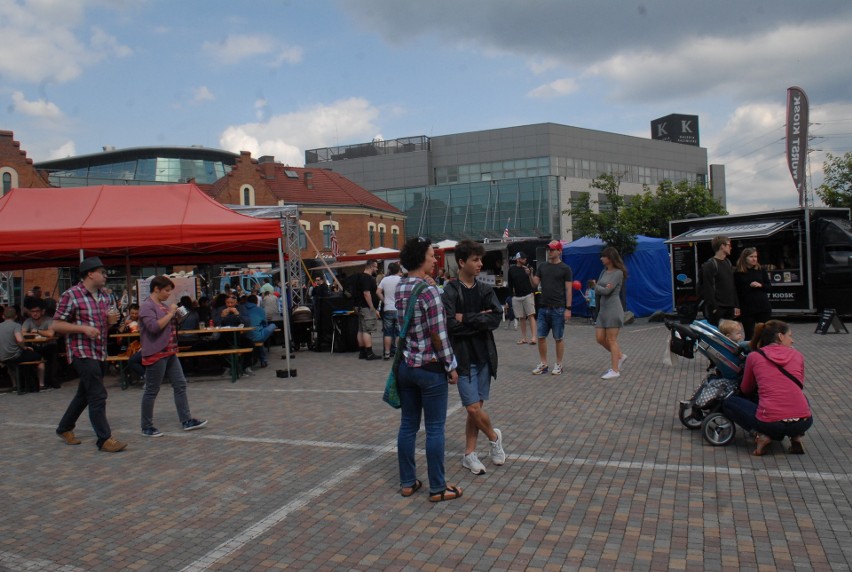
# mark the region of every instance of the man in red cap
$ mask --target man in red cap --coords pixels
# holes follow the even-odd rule
[[[555,343],[556,359],[551,375],[560,375],[563,369],[564,343],[563,339],[565,323],[571,316],[573,274],[571,268],[562,261],[562,242],[553,239],[547,246],[547,263],[538,265],[535,276],[532,278],[534,287],[540,287],[541,293],[537,323],[538,347],[540,362],[531,372],[536,375],[547,374],[548,367],[546,336],[552,331]]]

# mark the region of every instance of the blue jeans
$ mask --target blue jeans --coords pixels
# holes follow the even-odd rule
[[[259,331],[253,332],[252,338],[253,342],[265,342],[273,335],[276,325],[270,323]],[[265,345],[256,348],[262,365],[268,363],[268,351]]]
[[[444,466],[445,440],[445,425],[448,401],[448,385],[446,374],[407,366],[404,361],[399,365],[398,384],[401,407],[401,419],[397,443],[401,487],[412,487],[416,479],[415,444],[421,421],[421,412],[425,413],[426,447],[426,455],[430,493],[438,493],[446,489]]]
[[[564,334],[565,320],[565,307],[554,307],[540,306],[537,318],[537,336],[540,338],[546,338],[549,332],[553,331],[553,340],[558,341],[562,339]]]
[[[106,363],[94,359],[74,357],[72,363],[79,376],[78,388],[56,430],[58,435],[74,429],[77,421],[84,410],[88,407],[90,421],[97,437],[97,443],[98,449],[111,435],[111,430],[106,417],[106,411],[107,391],[103,383],[103,378],[106,367]]]
[[[172,384],[174,395],[174,400],[180,422],[183,423],[191,418],[186,391],[187,383],[179,359],[175,354],[157,361],[158,362],[146,367],[144,391],[141,404],[141,426],[143,430],[153,427],[153,421],[154,403],[159,392],[162,381],[167,376]]]
[[[768,436],[773,440],[780,441],[785,437],[793,437],[804,434],[812,425],[813,417],[794,422],[764,422],[757,419],[756,415],[758,404],[742,397],[736,396],[730,396],[722,403],[722,411],[728,418],[748,431],[754,430]]]

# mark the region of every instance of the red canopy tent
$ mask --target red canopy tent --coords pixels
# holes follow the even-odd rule
[[[0,199],[0,269],[20,269],[56,266],[78,266],[82,252],[87,256],[100,256],[106,265],[124,265],[129,258],[134,264],[155,265],[193,264],[227,262],[279,261],[282,235],[279,221],[254,218],[237,213],[210,198],[194,184],[146,186],[106,186],[67,188],[17,188]]]

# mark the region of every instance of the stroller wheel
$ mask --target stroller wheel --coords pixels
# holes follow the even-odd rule
[[[692,402],[688,400],[679,402],[678,417],[679,420],[687,429],[694,430],[701,428],[702,421],[704,417],[703,412],[698,408],[693,407]]]
[[[721,412],[716,412],[709,415],[702,421],[701,428],[704,439],[712,446],[724,446],[730,443],[736,435],[736,425]]]

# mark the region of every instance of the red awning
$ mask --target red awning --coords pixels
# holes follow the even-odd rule
[[[18,269],[57,266],[77,266],[82,248],[87,256],[100,256],[106,265],[124,264],[128,255],[134,264],[162,265],[260,261],[277,262],[281,229],[279,220],[259,219],[236,213],[211,198],[193,184],[146,186],[108,186],[65,188],[18,188],[0,198],[0,269]]]

